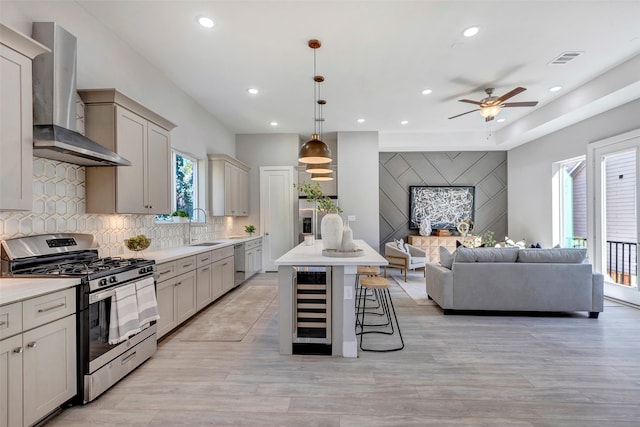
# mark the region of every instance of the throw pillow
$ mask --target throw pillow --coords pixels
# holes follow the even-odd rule
[[[452,268],[452,266],[454,259],[454,255],[448,251],[448,249],[442,246],[439,247],[440,264],[444,267],[450,269]]]
[[[465,245],[458,240],[456,240],[456,248],[463,247],[469,247]]]
[[[404,252],[405,251],[404,246],[404,240],[402,239],[398,239],[400,240],[394,240],[394,241],[396,244],[397,249],[398,249]]]

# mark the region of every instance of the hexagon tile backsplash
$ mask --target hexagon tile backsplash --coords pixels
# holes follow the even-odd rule
[[[167,248],[181,246],[188,242],[189,224],[156,224],[154,215],[119,215],[89,214],[85,213],[85,169],[81,166],[40,158],[34,157],[33,207],[31,212],[13,211],[0,213],[0,240],[35,234],[65,232],[89,233],[95,235],[100,246],[100,256],[126,256],[130,254],[123,244],[126,238],[143,233],[152,239],[151,249]],[[202,241],[222,238],[233,232],[233,219],[224,217],[208,217],[206,226],[192,226],[192,239]]]

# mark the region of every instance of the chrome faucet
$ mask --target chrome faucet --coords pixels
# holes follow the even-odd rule
[[[194,217],[197,211],[201,211],[203,213],[204,219],[204,223],[206,226],[207,222],[207,215],[205,210],[201,208],[193,208],[193,215]],[[193,243],[191,235],[191,227],[192,219],[193,218],[189,217],[189,221],[188,232],[189,233],[188,242],[189,246],[192,242]]]

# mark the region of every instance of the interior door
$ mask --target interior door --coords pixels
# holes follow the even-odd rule
[[[640,239],[640,220],[638,216],[638,201],[640,197],[640,131],[635,131],[591,144],[589,152],[589,162],[593,169],[593,178],[591,186],[593,205],[590,210],[592,221],[590,228],[593,235],[591,239],[594,243],[592,250],[594,268],[605,275],[605,296],[625,301],[640,306],[640,294],[638,284],[638,243]]]
[[[274,166],[272,167],[260,167],[260,229],[264,232],[263,243],[263,265],[265,271],[278,271],[274,261],[293,248],[295,244],[294,235],[294,166]]]

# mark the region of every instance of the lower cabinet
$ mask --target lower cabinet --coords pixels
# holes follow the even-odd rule
[[[157,284],[157,295],[158,309],[160,318],[157,323],[157,331],[158,337],[161,337],[170,331],[196,313],[196,271],[193,270],[163,281]]]
[[[0,330],[2,338],[0,344],[0,427],[30,426],[36,423],[77,394],[75,289],[71,288],[9,305],[0,307],[0,317],[8,320],[3,320],[2,326],[19,324],[21,329],[11,331],[12,336],[5,338],[7,330]]]
[[[157,284],[157,299],[160,318],[157,323],[157,332],[158,338],[162,337],[211,303],[225,293],[232,289],[234,284],[234,267],[233,246],[200,253],[195,256],[187,257],[158,265],[159,278]]]

